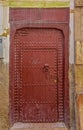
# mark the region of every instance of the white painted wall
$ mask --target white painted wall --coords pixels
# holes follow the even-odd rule
[[[2,29],[3,23],[3,8],[1,4],[0,5],[0,35],[3,31]]]
[[[5,6],[2,6],[0,3],[0,34],[2,34],[3,33],[5,29],[9,28],[9,8]],[[3,37],[3,62],[5,63],[9,63],[9,36],[7,37]]]

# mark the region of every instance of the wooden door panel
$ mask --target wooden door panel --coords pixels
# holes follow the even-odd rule
[[[19,31],[18,31],[16,35],[15,46],[18,44],[18,46],[16,47],[17,51],[20,46],[20,48],[17,54],[17,59],[19,59],[19,61],[16,67],[19,66],[21,67],[17,69],[17,73],[16,80],[18,80],[18,84],[21,86],[19,91],[18,94],[19,94],[21,89],[22,95],[18,95],[19,99],[20,111],[19,116],[20,120],[26,122],[26,121],[31,122],[55,122],[59,121],[59,118],[62,122],[64,119],[64,112],[63,108],[64,104],[63,99],[64,94],[63,89],[63,37],[62,32],[56,29],[31,29],[27,28]]]
[[[45,49],[47,50],[42,51],[44,50],[27,50],[25,53],[23,50],[22,59],[23,59],[22,64],[22,69],[23,79],[23,83],[34,84],[42,84],[40,85],[44,84],[42,85],[47,84],[53,84],[55,83],[52,78],[53,77],[55,76],[55,81],[57,77],[55,74],[56,72],[57,74],[57,64],[56,60],[54,63],[55,58],[57,61],[57,54],[56,50],[52,49],[49,50]],[[47,65],[47,69],[48,69],[46,73],[45,72],[45,65]],[[36,76],[36,75],[38,75],[37,79]],[[54,57],[53,59],[51,58]],[[30,76],[31,75],[33,76]]]

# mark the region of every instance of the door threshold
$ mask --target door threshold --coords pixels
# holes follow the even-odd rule
[[[69,127],[68,129],[64,123],[59,123],[61,122],[57,123],[24,123],[18,122],[14,124],[13,127],[10,128],[10,130],[69,130]]]

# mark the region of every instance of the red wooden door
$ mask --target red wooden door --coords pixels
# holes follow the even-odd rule
[[[25,28],[18,31],[17,30],[15,43],[16,53],[16,58],[17,64],[16,62],[17,71],[17,75],[16,79],[18,83],[17,86],[17,90],[20,85],[19,93],[21,94],[19,98],[20,111],[19,115],[21,121],[36,122],[51,122],[64,121],[64,104],[63,100],[64,96],[63,75],[63,63],[64,65],[63,57],[64,59],[63,50],[63,36],[62,32],[56,29],[33,29]]]
[[[19,9],[11,9],[11,15],[10,19],[12,20],[11,25],[11,32],[10,30],[11,35],[10,58],[10,101],[11,119],[12,123],[17,122],[64,122],[69,125],[69,98],[68,77],[68,16],[69,9],[61,9],[61,11],[58,9],[41,9],[41,11],[36,9],[20,9],[20,13],[19,14]],[[26,11],[25,15],[21,14]],[[37,18],[41,18],[40,22]],[[25,22],[22,20],[26,18]],[[21,22],[18,22],[20,18]],[[42,17],[39,17],[39,13],[40,15]],[[14,18],[13,16],[14,13]],[[60,16],[62,15],[63,17]],[[51,18],[52,15],[52,20]]]

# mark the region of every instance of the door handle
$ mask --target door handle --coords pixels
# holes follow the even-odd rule
[[[44,70],[44,72],[48,72],[49,70],[49,65],[47,64],[45,64],[43,68]]]

